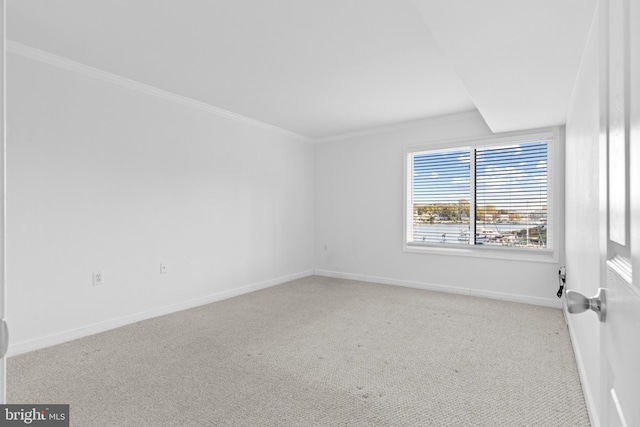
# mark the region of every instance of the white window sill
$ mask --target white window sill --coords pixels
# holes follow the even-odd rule
[[[557,252],[550,249],[541,249],[511,248],[507,249],[497,246],[486,246],[480,245],[476,246],[458,245],[457,244],[443,245],[409,243],[405,243],[404,248],[404,252],[437,255],[497,259],[506,260],[551,263],[559,263]]]

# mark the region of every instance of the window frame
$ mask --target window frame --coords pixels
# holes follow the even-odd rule
[[[561,215],[563,211],[560,203],[561,185],[562,185],[560,172],[561,144],[559,128],[496,134],[483,137],[469,138],[439,141],[417,145],[406,146],[403,153],[404,173],[403,183],[404,187],[403,230],[403,251],[411,253],[473,257],[541,262],[558,263],[559,259],[559,251],[562,241]],[[412,154],[416,152],[464,149],[475,149],[488,147],[539,141],[547,140],[547,187],[548,221],[550,225],[547,232],[550,239],[550,248],[540,249],[486,245],[422,243],[415,244],[410,241],[413,233],[413,206],[412,201],[413,187],[413,164],[411,164]],[[475,177],[475,170],[470,170],[470,177]]]

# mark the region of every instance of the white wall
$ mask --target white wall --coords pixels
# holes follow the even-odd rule
[[[600,259],[599,144],[599,103],[598,20],[595,19],[586,47],[571,101],[566,127],[566,183],[565,200],[567,289],[575,290],[587,296],[595,295],[599,286],[600,276]],[[600,350],[599,323],[597,317],[591,313],[567,316],[573,344],[585,394],[594,425],[598,425],[597,409],[600,402]]]
[[[11,53],[8,57],[8,307],[7,316],[11,331],[11,355],[144,318],[270,285],[313,272],[313,145],[282,134],[226,118]],[[92,271],[104,270],[106,285],[92,287]],[[159,275],[159,263],[166,262],[169,274]]]
[[[404,146],[435,143],[447,140],[492,135],[480,114],[467,113],[458,115],[422,121],[411,126],[400,127],[382,132],[357,135],[350,138],[317,144],[315,152],[316,184],[315,268],[317,274],[428,288],[439,288],[443,290],[558,306],[557,291],[557,263],[530,262],[403,252],[403,213]],[[558,250],[562,253],[562,238],[557,238]]]

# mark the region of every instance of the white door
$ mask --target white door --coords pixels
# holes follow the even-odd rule
[[[602,192],[601,217],[602,231],[601,259],[604,267],[601,281],[606,301],[606,316],[601,325],[601,403],[600,420],[602,426],[640,426],[640,136],[640,0],[601,0],[599,4],[601,45],[600,51],[601,117],[601,186]]]
[[[6,198],[5,191],[5,154],[6,150],[5,103],[6,95],[5,91],[6,69],[6,54],[5,17],[6,15],[5,0],[0,0],[0,108],[0,404],[6,403],[6,362],[4,357],[8,343],[8,333],[4,319],[6,302],[5,293],[5,212],[5,202]]]

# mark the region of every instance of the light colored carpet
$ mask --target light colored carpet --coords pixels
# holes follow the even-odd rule
[[[154,426],[465,426],[589,426],[589,422],[566,325],[561,310],[516,303],[314,276],[216,303],[138,323],[57,346],[8,359],[8,395],[10,403],[70,403],[72,426]]]

